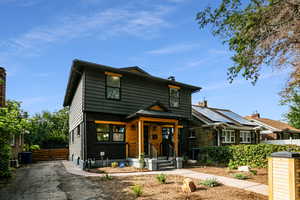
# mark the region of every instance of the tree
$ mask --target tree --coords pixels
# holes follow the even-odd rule
[[[294,92],[299,90],[300,82],[300,0],[250,0],[246,1],[238,0],[222,0],[220,5],[216,8],[207,7],[202,11],[198,13],[196,19],[202,29],[208,25],[212,25],[212,31],[213,35],[222,37],[224,43],[229,44],[229,48],[234,54],[232,58],[234,64],[228,68],[228,78],[231,83],[240,73],[246,80],[251,80],[254,85],[257,80],[263,67],[271,65],[280,69],[287,68],[291,69],[290,77],[285,88],[281,94],[284,99],[291,98]]]
[[[68,108],[64,108],[56,112],[52,112],[44,111],[40,113],[36,114],[31,118],[30,117],[30,122],[31,126],[30,133],[25,136],[25,142],[30,145],[37,144],[44,148],[64,146],[68,145]]]
[[[295,92],[292,96],[291,94],[290,102],[289,111],[286,115],[285,117],[286,117],[290,125],[296,128],[300,129],[300,95],[296,93]]]
[[[26,129],[28,129],[28,122],[26,118],[23,116],[26,114],[22,109],[21,111],[21,106],[20,102],[12,101],[7,101],[6,103],[6,107],[1,107],[0,110],[0,165],[0,177],[9,177],[11,174],[9,168],[10,150],[10,142],[13,136],[14,135],[18,135],[25,132]]]

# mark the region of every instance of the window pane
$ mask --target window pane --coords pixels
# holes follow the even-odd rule
[[[113,128],[113,132],[120,132],[124,133],[125,131],[125,127],[124,126],[120,126],[114,125]]]
[[[170,102],[170,106],[173,107],[179,107],[179,90],[175,88],[169,88]]]
[[[109,133],[105,133],[99,132],[101,133],[97,133],[97,141],[109,141]]]
[[[120,90],[119,88],[115,88],[107,87],[107,98],[112,99],[120,99]]]
[[[97,124],[96,132],[109,132],[109,125],[107,124]]]
[[[175,88],[170,88],[170,96],[172,97],[179,98],[179,90]]]
[[[179,107],[179,99],[175,99],[171,98],[170,101],[170,106],[173,107]]]
[[[113,141],[121,141],[119,142],[124,141],[124,133],[113,133]]]
[[[116,76],[109,76],[108,74],[107,79],[107,86],[114,87],[120,87],[120,77]]]

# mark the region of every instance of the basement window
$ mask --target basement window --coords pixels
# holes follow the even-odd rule
[[[120,82],[120,76],[110,75],[106,75],[106,98],[109,99],[120,100],[121,85]]]

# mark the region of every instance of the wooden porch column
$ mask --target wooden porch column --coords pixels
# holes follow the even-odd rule
[[[179,130],[178,132],[179,127],[178,126],[178,122],[175,122],[174,129],[174,136],[173,134],[174,140],[174,149],[175,157],[178,157],[178,134]]]
[[[144,147],[143,134],[144,136],[143,131],[143,126],[144,122],[141,120],[139,120],[138,123],[138,156],[140,160],[141,156],[141,155],[144,151]]]

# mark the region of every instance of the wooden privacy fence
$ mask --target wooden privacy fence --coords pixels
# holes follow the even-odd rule
[[[67,160],[69,155],[69,149],[65,148],[60,148],[58,149],[46,149],[34,150],[32,153],[32,158],[33,162],[39,161],[43,161],[60,160]]]

